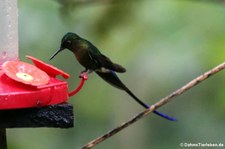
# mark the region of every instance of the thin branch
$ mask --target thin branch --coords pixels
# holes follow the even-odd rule
[[[148,109],[142,112],[135,116],[131,119],[126,122],[123,123],[119,126],[110,131],[103,135],[97,138],[85,145],[82,149],[89,149],[104,141],[129,126],[151,113],[155,110],[171,101],[173,98],[177,96],[182,94],[190,89],[196,85],[200,83],[208,78],[213,75],[219,72],[225,68],[225,62],[221,64],[208,71],[194,79],[182,87],[163,98],[159,101],[153,105]]]

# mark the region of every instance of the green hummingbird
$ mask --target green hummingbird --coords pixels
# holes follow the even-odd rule
[[[126,86],[119,78],[115,72],[122,73],[126,72],[126,69],[122,66],[113,62],[107,57],[100,52],[92,43],[87,40],[82,38],[76,34],[74,33],[69,32],[62,38],[61,43],[60,49],[55,52],[51,57],[50,60],[56,56],[57,54],[65,49],[67,49],[74,53],[75,56],[78,61],[85,69],[82,73],[85,72],[89,72],[89,73],[93,71],[97,74],[104,80],[113,86],[126,92],[136,101],[145,108],[148,109],[150,106],[146,104],[142,101],[129,90]],[[169,120],[173,121],[177,120],[163,113],[159,112],[155,110],[154,113]]]

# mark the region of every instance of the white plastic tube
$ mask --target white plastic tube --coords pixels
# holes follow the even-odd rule
[[[6,61],[10,60],[14,60],[18,59],[18,15],[17,0],[0,0],[0,67]]]

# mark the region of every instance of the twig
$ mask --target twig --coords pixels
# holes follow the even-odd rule
[[[116,134],[127,127],[151,113],[158,108],[166,104],[172,100],[175,97],[182,94],[196,85],[200,83],[208,78],[213,75],[217,73],[225,68],[225,62],[221,64],[208,71],[194,79],[182,87],[163,98],[161,100],[154,104],[148,109],[142,112],[135,116],[131,119],[126,122],[123,123],[119,126],[110,131],[103,135],[93,140],[81,148],[83,149],[89,149],[93,147],[107,139]]]

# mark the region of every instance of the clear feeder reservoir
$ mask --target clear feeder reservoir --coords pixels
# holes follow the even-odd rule
[[[10,60],[14,60],[18,59],[18,15],[17,0],[0,0],[0,67],[1,69],[1,65],[6,61]]]

